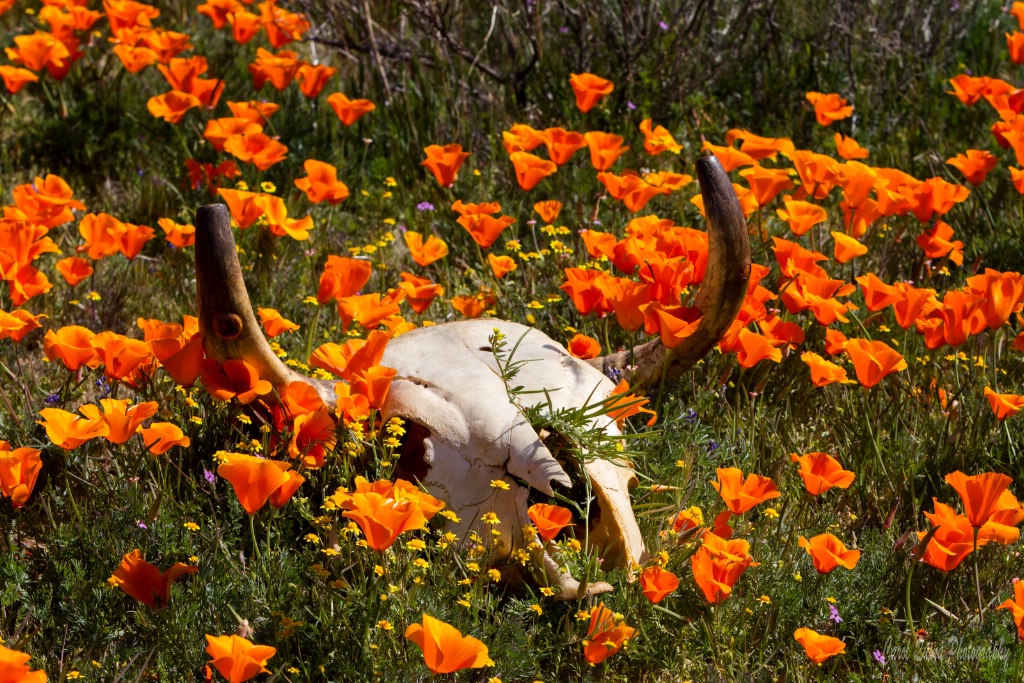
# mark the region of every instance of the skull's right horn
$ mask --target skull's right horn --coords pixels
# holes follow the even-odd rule
[[[746,296],[751,267],[750,247],[745,217],[729,177],[716,157],[709,155],[696,160],[696,172],[704,202],[708,236],[708,261],[705,278],[694,302],[703,314],[695,332],[674,349],[667,349],[659,338],[630,350],[621,351],[587,361],[608,376],[627,378],[633,388],[646,389],[656,385],[663,379],[669,382],[694,365],[711,350],[736,318]]]

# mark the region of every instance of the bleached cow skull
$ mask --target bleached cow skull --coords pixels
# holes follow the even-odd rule
[[[664,377],[672,379],[704,357],[731,324],[745,297],[750,268],[749,245],[744,217],[728,177],[715,157],[703,157],[696,166],[708,222],[709,251],[707,272],[696,302],[703,316],[696,332],[670,351],[657,339],[632,350],[581,362],[540,331],[515,323],[493,320],[467,320],[417,329],[389,341],[382,364],[398,370],[382,412],[385,419],[396,416],[406,419],[408,432],[398,464],[400,476],[420,482],[433,495],[445,501],[461,520],[455,532],[464,539],[470,528],[489,538],[492,529],[481,522],[485,513],[494,512],[498,519],[496,552],[489,557],[497,564],[527,544],[522,531],[530,522],[527,511],[531,488],[550,497],[553,483],[570,490],[581,485],[581,466],[592,487],[594,500],[586,537],[603,562],[602,569],[623,568],[631,570],[647,557],[630,502],[629,487],[637,482],[631,467],[605,459],[559,462],[523,414],[524,409],[550,401],[552,409],[589,407],[608,397],[615,385],[609,376],[629,378],[634,389],[646,389]],[[242,279],[227,211],[223,204],[199,208],[196,218],[196,262],[200,328],[207,357],[219,360],[244,359],[280,390],[292,381],[304,381],[314,386],[327,405],[335,406],[334,382],[311,379],[291,370],[273,353],[258,326]],[[574,599],[582,592],[596,593],[611,590],[609,584],[593,583],[583,587],[544,551],[540,558],[544,574],[533,578],[559,587],[561,599]],[[523,362],[513,382],[524,389],[510,398],[490,343],[495,330],[502,332],[510,348],[518,343],[513,360]],[[592,426],[617,434],[615,422],[604,415]],[[509,488],[493,487],[491,481],[504,481]]]

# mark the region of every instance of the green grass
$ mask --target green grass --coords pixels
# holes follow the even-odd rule
[[[35,421],[50,396],[70,412],[101,397],[98,369],[74,375],[43,359],[41,329],[19,344],[0,340],[1,439],[42,450],[44,467],[28,505],[17,511],[0,499],[0,637],[56,681],[203,680],[205,634],[231,634],[242,617],[254,630],[252,641],[278,648],[265,681],[427,680],[422,654],[401,634],[425,612],[487,643],[494,668],[450,677],[462,681],[787,681],[846,680],[1009,681],[1022,676],[1024,653],[1008,612],[990,609],[1011,595],[1010,579],[1022,571],[1020,545],[984,547],[978,561],[986,618],[979,624],[971,558],[949,575],[913,561],[905,533],[926,527],[932,499],[957,504],[944,474],[996,470],[1024,481],[1019,415],[999,425],[981,394],[986,385],[1022,394],[1024,355],[1008,346],[1021,327],[973,336],[962,348],[928,351],[917,334],[903,334],[891,315],[860,310],[842,331],[898,344],[910,367],[870,390],[840,384],[816,390],[798,353],[745,371],[717,351],[662,392],[654,430],[633,419],[639,488],[633,506],[651,554],[664,550],[682,583],[675,594],[653,607],[621,571],[602,577],[617,587],[604,601],[639,633],[605,664],[591,668],[582,655],[587,622],[574,618],[593,601],[556,603],[528,585],[506,585],[469,570],[466,550],[434,547],[445,527],[403,536],[385,562],[342,531],[337,557],[322,553],[341,517],[321,507],[338,486],[389,475],[391,457],[378,442],[355,443],[349,435],[281,513],[259,512],[251,525],[226,481],[206,478],[216,451],[264,436],[243,406],[215,401],[201,389],[183,393],[164,373],[139,393],[115,385],[113,396],[159,401],[162,419],[183,426],[193,443],[154,459],[137,439],[118,447],[98,439],[69,452],[52,445]],[[313,102],[296,90],[254,92],[246,67],[265,38],[240,47],[195,13],[195,3],[163,2],[159,26],[187,32],[227,87],[216,112],[194,110],[176,127],[149,116],[145,100],[168,89],[154,66],[133,77],[110,52],[105,21],[66,80],[31,86],[0,101],[0,202],[8,203],[12,187],[49,172],[63,176],[90,210],[153,226],[161,216],[191,223],[195,208],[216,198],[186,185],[185,159],[224,160],[201,139],[205,119],[228,115],[223,101],[268,98],[282,106],[269,131],[290,147],[288,159],[263,173],[239,163],[250,188],[273,182],[294,216],[313,215],[316,226],[308,243],[269,237],[261,226],[236,233],[253,305],[276,308],[303,329],[277,339],[290,358],[304,359],[307,345],[346,339],[333,310],[308,304],[327,256],[380,242],[368,291],[386,291],[404,270],[427,274],[447,290],[417,322],[459,319],[446,300],[488,286],[497,289],[496,317],[532,324],[562,343],[570,326],[616,348],[642,341],[607,319],[580,316],[560,291],[562,268],[587,260],[579,232],[597,211],[602,229],[618,233],[634,215],[602,194],[584,151],[530,193],[520,191],[500,143],[501,132],[516,122],[620,133],[633,148],[617,167],[691,171],[703,138],[720,145],[729,127],[793,139],[796,146],[830,154],[832,129],[817,127],[805,91],[841,92],[856,106],[856,118],[833,126],[872,150],[868,163],[961,182],[945,159],[975,146],[995,152],[1003,163],[945,218],[965,243],[965,266],[929,271],[913,238],[924,229],[912,216],[882,220],[865,238],[872,251],[852,267],[829,266],[835,278],[875,271],[887,283],[908,278],[941,291],[959,287],[974,268],[1024,269],[1024,209],[1005,169],[1015,158],[995,145],[988,130],[996,115],[983,102],[970,109],[943,92],[962,69],[1013,80],[1021,74],[1007,59],[1003,33],[1014,27],[995,2],[964,3],[956,10],[915,3],[865,8],[859,3],[735,2],[675,16],[675,3],[654,3],[632,15],[603,3],[568,13],[548,2],[540,19],[510,2],[486,43],[491,14],[472,2],[445,20],[479,62],[510,77],[502,84],[434,38],[415,3],[371,2],[379,45],[403,48],[410,58],[375,57],[365,41],[365,16],[335,3],[307,3],[323,40],[349,46],[296,44],[342,70]],[[192,249],[176,249],[157,238],[131,263],[118,254],[95,263],[96,274],[72,290],[58,276],[52,254],[35,262],[56,285],[26,304],[50,329],[73,324],[138,336],[137,317],[177,321],[196,310]],[[710,607],[692,579],[688,558],[696,548],[661,535],[676,510],[698,505],[709,522],[723,505],[709,482],[721,466],[773,477],[782,494],[734,524],[756,561],[723,604]],[[498,284],[448,207],[455,200],[497,200],[517,222],[490,251],[501,254],[514,234],[529,252],[548,246],[530,207],[538,199],[560,198],[573,258],[530,260]],[[200,572],[175,583],[169,608],[155,613],[105,583],[123,555],[137,547],[162,568],[196,556]],[[830,452],[858,476],[853,487],[809,498],[788,455],[814,450]],[[353,195],[338,207],[312,206],[292,185],[307,157],[334,163]],[[796,539],[829,531],[863,552],[856,570],[818,575]],[[419,164],[423,145],[450,142],[472,150],[453,190],[441,188]],[[574,107],[568,74],[586,70],[609,77],[617,88],[601,107],[584,116]],[[819,667],[809,663],[791,634],[804,625],[845,640],[848,652]],[[426,270],[412,264],[397,227],[442,235],[452,254]],[[649,115],[672,131],[685,150],[678,158],[645,156],[636,125]],[[644,212],[703,229],[691,188],[654,200]],[[323,97],[338,90],[374,101],[378,109],[348,129],[340,124]],[[0,43],[7,46],[38,23],[21,2],[0,19]],[[66,256],[81,242],[76,221],[49,233]],[[794,317],[807,333],[806,349],[821,352],[825,330],[806,315]],[[815,240],[843,226],[835,190]],[[750,221],[780,237],[787,227],[774,216],[775,202]],[[774,265],[773,255],[754,238],[754,262]],[[519,81],[509,75],[525,67],[534,48],[539,58]],[[404,539],[426,539],[427,551],[407,550]],[[918,641],[907,634],[909,617],[927,634]],[[528,306],[550,295],[563,298],[539,311]],[[13,309],[7,289],[0,287],[0,310]],[[943,410],[931,382],[951,396]],[[652,493],[651,482],[675,488]],[[829,621],[831,603],[843,621]],[[285,618],[303,623],[287,632]]]

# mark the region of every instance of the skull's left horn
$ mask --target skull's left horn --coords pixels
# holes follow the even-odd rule
[[[659,338],[628,351],[622,351],[588,361],[611,378],[621,376],[629,379],[632,387],[643,389],[656,385],[664,377],[669,382],[694,365],[710,351],[734,321],[745,299],[751,267],[750,246],[745,218],[728,175],[716,157],[708,155],[697,160],[696,171],[704,201],[709,245],[706,275],[696,299],[696,305],[703,315],[695,332],[674,349],[667,349]],[[626,370],[631,363],[635,368],[631,373]]]
[[[238,258],[227,207],[220,203],[201,207],[196,212],[195,258],[199,320],[206,356],[221,362],[230,359],[242,359],[254,367],[262,378],[268,381],[279,390],[295,381],[302,381],[314,387],[324,402],[332,408],[336,405],[335,382],[314,379],[293,371],[281,361],[273,351],[257,322],[247,293]]]

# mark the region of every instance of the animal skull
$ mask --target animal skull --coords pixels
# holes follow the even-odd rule
[[[731,325],[745,297],[750,270],[750,255],[745,220],[728,176],[714,157],[703,157],[696,165],[708,222],[709,249],[707,274],[696,301],[703,315],[697,331],[672,351],[656,339],[635,349],[586,362],[571,357],[563,347],[539,331],[515,323],[491,320],[469,320],[416,329],[389,341],[382,364],[398,370],[382,412],[385,419],[395,416],[408,420],[408,435],[398,467],[407,478],[421,482],[431,494],[444,500],[461,519],[460,538],[471,528],[491,535],[480,521],[485,512],[494,512],[499,519],[497,551],[491,558],[498,563],[525,545],[523,529],[528,524],[527,501],[531,488],[551,496],[553,483],[573,488],[572,479],[522,413],[527,407],[550,400],[553,409],[593,405],[608,396],[615,385],[608,377],[629,377],[635,390],[648,388],[663,378],[671,380],[704,356]],[[291,370],[272,352],[255,319],[241,274],[226,206],[214,205],[199,208],[196,218],[196,259],[199,324],[207,357],[219,360],[244,359],[279,390],[295,380],[309,383],[330,407],[336,405],[334,382],[311,379]],[[569,466],[586,470],[598,511],[588,523],[588,541],[604,560],[603,567],[632,569],[647,558],[627,490],[637,481],[630,466],[596,458]],[[514,360],[525,360],[514,381],[526,389],[511,402],[488,340],[496,329],[517,346]],[[544,574],[534,578],[559,587],[562,600],[612,590],[607,583],[578,584],[544,551],[539,559]],[[595,419],[593,427],[617,434],[615,422],[606,416]],[[506,482],[508,490],[490,486],[493,479]]]

